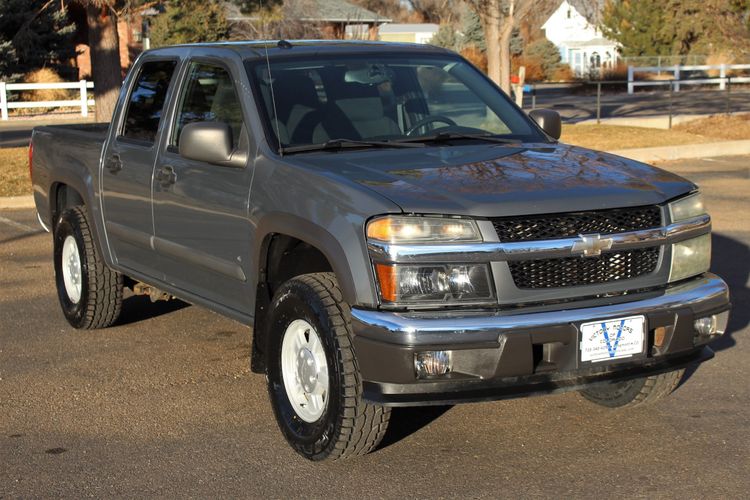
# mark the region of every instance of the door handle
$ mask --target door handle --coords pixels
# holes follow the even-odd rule
[[[172,166],[164,166],[158,171],[156,175],[156,179],[162,187],[167,187],[175,183],[177,179],[176,173]]]
[[[122,169],[122,163],[119,154],[114,154],[106,161],[106,167],[110,172],[114,174],[118,172]]]

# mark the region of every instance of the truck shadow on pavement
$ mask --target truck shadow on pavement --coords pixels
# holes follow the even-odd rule
[[[712,256],[711,271],[723,278],[729,286],[732,305],[729,323],[725,334],[708,345],[713,351],[718,352],[734,347],[736,343],[734,335],[750,325],[750,290],[747,286],[750,275],[750,248],[742,242],[714,232],[712,238]],[[680,383],[682,385],[697,371],[700,365],[688,366]]]
[[[454,406],[444,406],[401,407],[393,408],[388,428],[380,444],[377,449],[382,450],[400,441],[417,432],[439,418]]]
[[[146,296],[130,296],[123,300],[122,312],[115,326],[123,326],[154,318],[163,315],[175,312],[191,305],[178,299],[173,299],[166,301],[158,301],[154,303]]]
[[[714,351],[721,351],[732,347],[737,343],[732,336],[747,327],[750,323],[750,290],[747,285],[750,275],[750,249],[746,244],[723,235],[714,233],[712,240],[712,259],[711,270],[725,280],[729,286],[732,305],[732,310],[730,314],[730,321],[726,333],[710,345]]]

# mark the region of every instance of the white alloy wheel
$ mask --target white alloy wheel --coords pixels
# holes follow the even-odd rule
[[[61,265],[65,289],[69,299],[73,304],[77,304],[81,300],[82,284],[82,276],[81,261],[77,243],[75,239],[72,235],[68,235],[65,239],[63,244]]]
[[[284,386],[289,400],[297,415],[304,421],[310,423],[317,421],[324,414],[329,398],[329,379],[327,361],[323,345],[314,327],[305,320],[298,319],[291,322],[284,333],[281,349],[281,364]]]

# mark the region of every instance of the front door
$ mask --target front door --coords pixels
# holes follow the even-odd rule
[[[252,167],[244,163],[241,167],[216,165],[183,157],[179,152],[180,133],[187,123],[220,121],[228,124],[232,130],[234,150],[248,156],[248,135],[243,118],[242,106],[234,83],[240,78],[221,62],[209,60],[190,61],[179,96],[167,143],[159,157],[153,183],[155,238],[154,242],[167,283],[201,297],[246,314],[252,313],[247,278],[252,271],[248,268],[251,251],[251,229],[248,218],[248,209]]]
[[[108,241],[116,262],[124,268],[137,271],[142,274],[160,279],[162,275],[159,270],[155,253],[152,247],[153,226],[151,200],[151,183],[154,164],[156,157],[158,132],[165,112],[164,108],[172,88],[172,77],[175,72],[177,60],[161,60],[144,61],[132,85],[120,127],[113,131],[103,159],[102,174],[102,195]]]

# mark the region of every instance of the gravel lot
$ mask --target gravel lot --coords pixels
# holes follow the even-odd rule
[[[750,487],[750,250],[750,156],[678,162],[662,166],[684,174],[703,186],[714,220],[714,269],[731,284],[735,308],[729,332],[714,344],[717,357],[693,371],[675,395],[651,408],[610,412],[592,405],[573,393],[547,397],[429,409],[405,409],[394,412],[393,423],[382,449],[355,461],[313,465],[289,450],[276,426],[267,398],[263,377],[248,372],[251,330],[199,307],[173,302],[153,305],[139,297],[127,299],[122,324],[104,331],[82,332],[70,329],[59,311],[53,285],[50,236],[38,229],[33,211],[0,211],[0,498],[65,496],[320,497],[597,497],[746,498]]]

